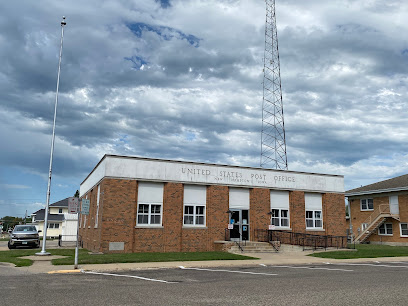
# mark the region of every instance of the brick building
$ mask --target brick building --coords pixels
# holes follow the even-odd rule
[[[233,166],[109,155],[105,155],[82,183],[80,187],[80,198],[90,200],[90,215],[82,215],[80,219],[80,235],[85,248],[98,252],[136,252],[211,251],[217,248],[215,241],[225,240],[226,228],[231,224],[228,238],[232,240],[237,239],[256,240],[256,230],[267,230],[272,223],[275,229],[304,233],[311,233],[319,235],[345,235],[347,226],[345,219],[344,190],[344,180],[343,176]]]
[[[382,243],[393,245],[408,245],[408,175],[404,175],[390,179],[347,191],[345,195],[348,199],[350,210],[350,225],[356,242]]]

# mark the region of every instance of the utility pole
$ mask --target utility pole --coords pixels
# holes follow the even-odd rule
[[[58,100],[58,96],[60,76],[62,54],[63,46],[63,42],[64,28],[66,23],[64,15],[61,24],[61,38],[58,69],[57,80],[56,93],[55,102],[54,115],[52,135],[51,148],[50,158],[49,173],[47,191],[46,199],[45,214],[44,221],[43,238],[42,251],[35,255],[50,255],[50,253],[46,251],[46,236],[48,224],[48,214],[49,210],[50,192],[51,185],[52,167],[53,157],[55,137],[55,132],[56,120]]]
[[[285,132],[284,123],[280,68],[275,8],[275,0],[265,0],[266,5],[265,39],[264,66],[262,116],[261,151],[260,166],[263,167],[269,164],[276,169],[288,170],[287,162]]]

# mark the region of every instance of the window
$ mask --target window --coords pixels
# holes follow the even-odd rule
[[[162,225],[162,216],[163,194],[163,183],[138,182],[138,202],[137,215],[136,226],[148,226],[157,227]]]
[[[59,208],[59,214],[62,214],[63,212],[62,208]]]
[[[322,211],[320,210],[307,210],[306,213],[306,228],[323,228]]]
[[[361,199],[360,201],[361,207],[361,211],[373,210],[373,199]]]
[[[408,237],[408,223],[400,223],[400,236],[403,237]]]
[[[314,193],[305,193],[305,202],[306,214],[305,212],[306,220],[306,229],[317,229],[319,230],[323,229],[322,203],[322,194]]]
[[[82,216],[84,216],[84,218],[83,227],[86,228],[87,215],[86,214]],[[85,198],[88,199],[88,193]]]
[[[100,194],[100,185],[98,185],[97,190],[97,203],[96,212],[95,219],[95,223],[94,227],[97,228],[98,226],[98,218],[99,210]]]
[[[138,218],[137,223],[140,225],[161,225],[161,205],[151,204],[139,204],[138,213]]]
[[[392,223],[383,223],[378,229],[378,235],[391,235],[392,237],[393,233],[392,228]]]
[[[205,217],[204,213],[205,209],[205,206],[197,205],[185,205],[184,208],[184,225],[205,225]]]
[[[206,197],[206,186],[194,185],[184,185],[184,196],[183,200],[184,206],[184,210],[183,225],[188,227],[189,226],[196,226],[201,227],[205,226],[205,219]]]
[[[289,191],[282,191],[270,190],[271,216],[271,224],[277,227],[288,228],[290,227],[289,212]]]
[[[271,224],[276,226],[277,227],[289,227],[289,211],[286,209],[273,209],[271,210],[272,214]]]
[[[362,231],[365,231],[368,227],[368,223],[362,223],[361,226]]]
[[[59,227],[59,223],[48,223],[48,224],[47,228],[52,229],[58,229]]]

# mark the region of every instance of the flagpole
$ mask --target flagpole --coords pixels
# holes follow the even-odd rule
[[[48,214],[49,210],[50,192],[51,185],[52,167],[53,157],[55,137],[55,132],[56,120],[58,100],[58,96],[60,76],[61,64],[63,44],[64,27],[66,24],[65,18],[63,15],[63,19],[61,22],[61,38],[59,58],[57,81],[54,115],[52,135],[51,148],[50,158],[49,173],[47,191],[46,199],[45,214],[44,220],[43,237],[43,241],[42,248],[41,252],[35,254],[38,255],[52,255],[48,252],[46,252],[46,236],[48,224]]]

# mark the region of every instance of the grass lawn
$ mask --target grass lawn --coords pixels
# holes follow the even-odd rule
[[[139,253],[111,254],[91,255],[86,252],[79,255],[79,264],[95,264],[118,263],[130,263],[153,262],[189,261],[199,261],[222,260],[236,260],[257,259],[257,258],[223,252],[187,252],[151,253]],[[74,264],[74,253],[71,258],[55,259],[51,262],[55,265],[70,265]]]
[[[29,256],[41,251],[40,247],[38,249],[15,249],[7,251],[0,251],[0,262],[7,262],[15,264],[17,267],[28,266],[32,265],[32,260],[19,258],[17,257]],[[53,255],[74,256],[74,250],[68,249],[46,249]],[[81,250],[79,251],[87,254],[87,250]]]
[[[79,264],[94,264],[117,263],[159,262],[180,261],[198,261],[221,260],[234,260],[257,259],[256,258],[224,252],[195,252],[183,253],[179,252],[163,253],[136,253],[89,255],[87,249],[79,249]],[[22,259],[17,257],[33,255],[42,249],[14,249],[16,250],[0,251],[0,262],[7,262],[12,263],[19,267],[32,265],[32,261],[28,259]],[[69,257],[58,259],[53,259],[51,264],[58,265],[73,265],[74,261],[75,249],[46,249],[53,255],[58,255],[67,256]]]
[[[363,244],[356,244],[357,251],[337,251],[317,253],[309,255],[310,256],[318,257],[323,258],[344,259],[363,258],[391,257],[408,256],[408,247],[404,246],[391,246],[385,245]]]

